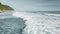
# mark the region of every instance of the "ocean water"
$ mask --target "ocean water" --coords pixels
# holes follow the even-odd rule
[[[58,12],[53,13],[55,12],[48,12],[50,13],[46,12],[38,12],[40,11],[35,12],[31,11],[33,12],[29,12],[25,11],[26,12],[16,12],[12,15],[14,16],[24,18],[24,20],[28,20],[25,22],[26,26],[23,31],[24,34],[60,34],[60,13]]]
[[[24,12],[23,11],[19,11],[19,12],[16,11],[16,12],[13,13],[11,16],[7,16],[7,17],[6,16],[4,17],[2,16],[2,17],[0,17],[0,34],[60,34],[60,13],[56,11],[56,12],[53,12],[51,11],[51,12],[42,12],[42,11],[31,11],[29,12],[29,11],[24,11]],[[6,18],[5,17],[6,17]]]

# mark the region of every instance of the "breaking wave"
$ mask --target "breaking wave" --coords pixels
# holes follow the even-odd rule
[[[25,12],[16,12],[12,15],[14,16],[24,18],[24,20],[27,20],[25,24],[26,24],[26,28],[25,26],[23,33],[26,34],[60,34],[60,19],[58,15],[58,17],[54,16],[48,16],[53,14],[42,14],[38,13],[40,14],[36,13],[31,13],[27,12],[29,13]],[[54,15],[55,15],[55,14],[54,13]]]

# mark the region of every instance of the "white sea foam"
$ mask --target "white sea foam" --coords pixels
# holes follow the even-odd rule
[[[27,20],[25,24],[27,25],[24,30],[23,33],[26,34],[60,34],[60,18],[51,16],[48,16],[40,14],[32,13],[20,12],[16,12],[12,15],[14,16],[23,18]]]
[[[51,16],[55,16],[60,17],[60,14],[53,14],[45,13],[45,15]]]

